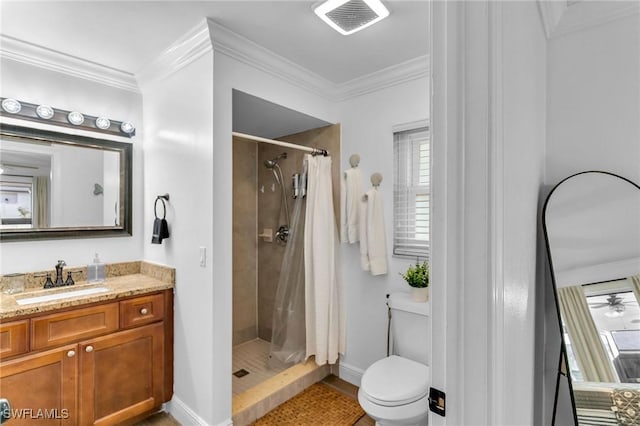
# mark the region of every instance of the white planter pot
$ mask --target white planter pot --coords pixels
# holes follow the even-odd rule
[[[428,301],[429,297],[429,289],[428,287],[420,288],[412,287],[411,290],[412,300],[418,302],[424,302]]]

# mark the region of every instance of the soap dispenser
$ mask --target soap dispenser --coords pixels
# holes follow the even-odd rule
[[[98,253],[96,253],[92,263],[87,266],[87,280],[89,283],[96,282],[101,282],[105,281],[106,275],[106,265],[100,261]]]

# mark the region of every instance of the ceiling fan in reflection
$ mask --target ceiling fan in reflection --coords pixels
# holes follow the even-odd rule
[[[626,308],[624,300],[623,298],[617,296],[617,294],[610,294],[606,302],[596,303],[591,303],[588,305],[592,308],[597,309],[605,307],[609,307],[609,311],[605,313],[605,316],[612,318],[619,317],[623,316]]]

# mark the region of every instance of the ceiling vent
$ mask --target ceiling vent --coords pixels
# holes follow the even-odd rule
[[[332,28],[344,35],[352,34],[376,23],[388,16],[389,12],[383,4],[378,0],[328,0],[314,9],[315,13]]]

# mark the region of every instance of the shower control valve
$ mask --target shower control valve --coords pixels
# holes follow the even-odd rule
[[[289,235],[289,229],[287,225],[281,225],[275,235],[276,241],[277,243],[281,245],[285,245],[287,243]]]

